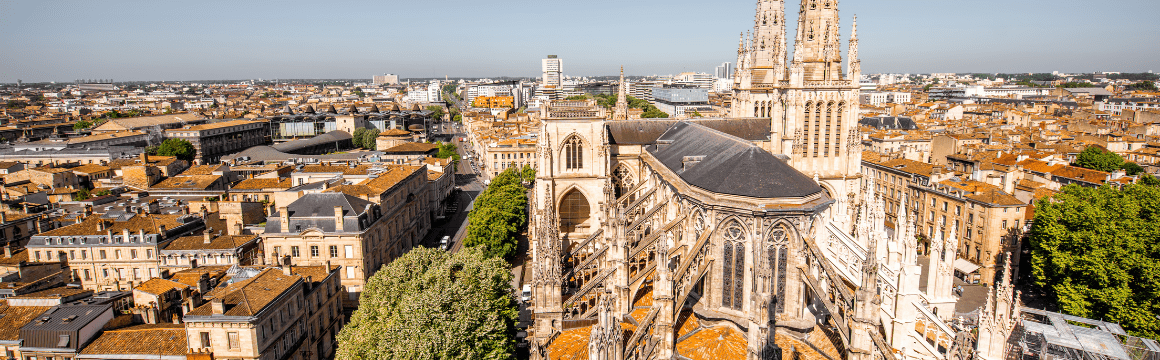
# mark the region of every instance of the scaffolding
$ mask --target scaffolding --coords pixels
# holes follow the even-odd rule
[[[1021,308],[1020,325],[1013,336],[1017,341],[1014,345],[1018,349],[1011,349],[1023,360],[1160,360],[1160,343],[1154,340],[1131,336],[1117,324],[1028,308]]]

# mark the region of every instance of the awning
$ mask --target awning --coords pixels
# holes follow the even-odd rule
[[[965,274],[970,274],[976,271],[980,266],[974,264],[969,261],[960,258],[954,261],[954,267],[956,271],[959,271]]]

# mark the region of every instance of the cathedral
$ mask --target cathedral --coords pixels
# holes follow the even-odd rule
[[[623,78],[618,103],[610,112],[588,100],[555,100],[540,107],[538,172],[531,209],[532,297],[529,307],[535,318],[528,335],[533,359],[810,359],[1001,359],[1019,309],[1009,278],[996,285],[968,325],[956,308],[952,266],[957,246],[956,228],[932,240],[930,258],[919,258],[912,208],[900,206],[895,224],[887,224],[883,200],[873,197],[872,181],[861,172],[861,144],[857,127],[860,70],[856,25],[851,29],[846,63],[842,62],[837,0],[801,0],[792,57],[787,52],[784,0],[759,0],[753,29],[739,44],[731,116],[722,119],[672,120],[660,119],[628,120]]]

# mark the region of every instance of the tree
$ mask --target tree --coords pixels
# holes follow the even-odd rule
[[[1157,87],[1153,81],[1141,81],[1127,86],[1127,89],[1131,90],[1140,91],[1158,91]]]
[[[457,161],[461,158],[457,151],[457,147],[454,143],[446,142],[440,142],[439,145],[439,150],[435,157],[444,159],[448,158],[452,158]]]
[[[570,96],[565,98],[565,100],[587,100],[588,98],[588,96],[584,95],[577,95],[573,96]]]
[[[87,189],[81,188],[83,189],[79,189],[76,193],[74,193],[72,197],[74,201],[81,201],[89,199],[91,197],[90,193],[91,192]]]
[[[157,149],[155,154],[162,156],[174,156],[181,160],[192,161],[196,154],[196,150],[190,142],[183,139],[171,138],[163,141],[161,145]]]
[[[654,106],[648,104],[648,106],[641,115],[641,118],[668,118],[669,114],[661,111]]]
[[[468,226],[464,246],[471,247],[481,246],[486,248],[486,253],[490,256],[508,258],[514,255],[518,245],[517,235],[527,224],[527,196],[521,176],[522,172],[517,172],[515,168],[509,168],[492,179],[487,189],[476,198],[473,211],[468,215]]]
[[[433,119],[442,119],[444,112],[443,107],[434,105],[427,107],[427,110],[432,112],[432,115],[431,115]]]
[[[74,124],[73,129],[76,130],[80,130],[92,127],[92,122],[81,120]]]
[[[1160,187],[1160,180],[1150,174],[1145,173],[1141,177],[1138,182],[1140,184],[1145,186]]]
[[[375,129],[360,128],[355,130],[354,134],[352,134],[352,145],[356,147],[371,150],[376,150],[376,141],[378,133]]]
[[[1132,162],[1124,162],[1121,169],[1125,170],[1127,176],[1135,176],[1145,171],[1143,168],[1137,164]]]
[[[360,306],[339,334],[336,358],[370,360],[403,359],[478,359],[495,360],[512,358],[515,347],[514,326],[519,314],[514,299],[510,294],[512,275],[504,260],[485,256],[481,249],[467,248],[453,255],[441,250],[420,247],[412,250],[382,268],[370,278],[360,298]]]
[[[1107,172],[1111,172],[1120,169],[1123,165],[1124,161],[1122,157],[1114,153],[1095,146],[1090,146],[1078,155],[1075,165],[1081,167],[1089,169]]]
[[[1064,313],[1119,323],[1134,336],[1151,338],[1160,336],[1160,285],[1157,277],[1160,272],[1160,219],[1160,188],[1130,184],[1121,190],[1112,187],[1086,188],[1073,184],[1063,188],[1061,193],[1037,203],[1029,240],[1032,250],[1031,264],[1035,282],[1053,296]]]

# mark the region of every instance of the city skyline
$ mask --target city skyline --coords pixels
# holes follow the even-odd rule
[[[549,3],[512,0],[486,3],[451,1],[436,5],[398,2],[372,3],[349,2],[334,6],[300,2],[262,3],[209,2],[196,5],[125,1],[112,4],[0,2],[0,31],[16,35],[0,40],[5,49],[21,49],[0,54],[0,82],[40,82],[98,78],[132,81],[280,78],[369,79],[372,74],[394,73],[406,78],[538,77],[540,60],[550,53],[566,60],[565,76],[612,76],[623,64],[627,74],[635,76],[687,72],[712,72],[717,65],[735,59],[738,35],[752,28],[752,2],[714,3],[708,15],[702,2],[680,1]],[[1118,13],[1116,27],[1083,24],[1090,22],[1092,3],[1076,1],[1054,2],[1050,8],[1038,3],[982,1],[969,8],[907,0],[842,3],[841,37],[848,38],[853,15],[858,14],[864,73],[1149,71],[1156,69],[1160,48],[1141,46],[1157,28],[1147,17],[1160,9],[1159,3],[1138,0],[1103,3],[1103,13]],[[787,1],[787,24],[793,37],[797,1]],[[545,31],[549,25],[572,23],[577,30]],[[481,23],[496,28],[494,35],[476,29]],[[358,19],[355,14],[384,14],[383,18]],[[494,37],[512,33],[512,40],[496,42]],[[1096,51],[1075,48],[1076,43],[1097,47]]]

